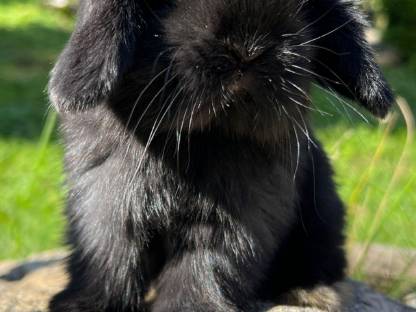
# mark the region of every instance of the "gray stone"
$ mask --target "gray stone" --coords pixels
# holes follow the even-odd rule
[[[62,289],[67,281],[67,277],[62,264],[66,254],[63,250],[58,252],[46,253],[32,257],[23,262],[6,262],[0,263],[0,312],[46,312],[49,299],[57,292]],[[353,292],[350,301],[345,308],[345,312],[416,312],[416,310],[393,301],[374,291],[366,286],[356,282],[347,281],[352,286]],[[316,309],[280,306],[271,309],[269,312],[324,312]],[[408,296],[408,303],[414,302],[415,297]]]
[[[408,305],[414,308],[416,308],[416,293],[413,293],[408,295],[404,298],[404,302]]]
[[[16,262],[5,262],[0,264],[0,312],[42,312],[47,311],[47,305],[51,296],[64,287],[67,280],[62,264],[65,253],[61,252],[54,252],[40,255],[22,263]]]

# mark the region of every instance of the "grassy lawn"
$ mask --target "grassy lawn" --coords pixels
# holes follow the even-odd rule
[[[0,4],[0,243],[0,259],[24,257],[31,253],[61,246],[61,235],[64,224],[61,214],[63,203],[62,151],[55,133],[53,115],[47,115],[48,102],[44,91],[52,64],[68,37],[72,26],[72,19],[64,13],[50,10],[41,6],[36,0],[3,0]],[[398,120],[382,124],[369,117],[369,123],[364,122],[354,111],[333,97],[315,89],[315,102],[320,108],[334,115],[324,117],[313,114],[318,136],[322,141],[334,164],[340,194],[349,208],[348,223],[348,236],[352,241],[385,243],[408,248],[416,248],[415,230],[416,216],[416,142],[406,146],[408,131],[398,109],[395,114]],[[403,67],[387,68],[386,74],[397,93],[406,99],[416,114],[416,73]]]
[[[44,91],[48,78],[48,73],[57,55],[65,43],[72,27],[72,20],[62,13],[51,11],[39,5],[37,1],[14,1],[2,0],[0,6],[0,180],[0,258],[16,258],[25,256],[31,253],[59,246],[61,240],[60,233],[64,223],[60,215],[63,200],[62,189],[62,152],[55,138],[47,144],[48,132],[41,133],[46,121],[48,104]]]
[[[315,93],[315,101],[320,108],[335,115],[328,117],[314,116],[318,136],[323,142],[335,168],[337,182],[339,186],[339,192],[347,206],[349,210],[348,223],[349,221],[348,236],[351,240],[364,242],[369,239],[376,242],[411,248],[416,248],[414,229],[416,222],[416,194],[413,190],[416,186],[416,143],[407,127],[399,108],[395,108],[390,120],[379,122],[361,110],[369,122],[367,123],[357,113],[336,99],[328,97],[326,93],[320,91]],[[416,111],[416,74],[403,68],[386,68],[385,72],[390,82],[398,95],[405,97],[414,115]],[[332,104],[337,105],[338,112]],[[340,107],[346,107],[346,112]],[[406,144],[407,139],[411,142]]]

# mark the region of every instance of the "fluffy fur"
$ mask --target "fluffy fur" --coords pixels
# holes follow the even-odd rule
[[[344,209],[336,193],[329,163],[308,122],[308,112],[314,109],[309,100],[308,89],[313,80],[356,101],[377,116],[384,116],[392,101],[391,93],[364,38],[365,20],[352,1],[340,0],[170,0],[141,1],[135,0],[82,0],[76,29],[52,72],[49,88],[51,101],[60,113],[65,144],[68,191],[68,240],[74,250],[67,262],[70,281],[66,289],[51,300],[50,309],[54,312],[132,311],[199,312],[263,311],[267,305],[285,297],[291,302],[320,305],[334,311],[339,308],[329,306],[334,294],[319,295],[344,278],[345,260],[343,249]],[[157,291],[150,302],[144,298],[152,286]],[[307,300],[309,290],[313,299]]]

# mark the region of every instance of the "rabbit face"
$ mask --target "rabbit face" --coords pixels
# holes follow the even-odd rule
[[[301,44],[311,38],[302,9],[302,3],[264,0],[258,1],[228,1],[227,6],[223,0],[197,1],[181,1],[174,5],[156,6],[151,9],[154,16],[143,34],[146,45],[138,48],[134,69],[127,76],[111,100],[117,108],[127,106],[126,114],[133,112],[134,120],[140,120],[140,127],[155,128],[160,131],[174,128],[181,131],[202,131],[207,128],[218,128],[232,135],[249,135],[261,140],[274,140],[287,128],[292,120],[301,124],[310,101],[307,92],[311,77],[310,61],[314,50]]]

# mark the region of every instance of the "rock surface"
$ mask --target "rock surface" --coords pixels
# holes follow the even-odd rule
[[[62,263],[66,253],[62,251],[43,254],[30,258],[24,262],[8,262],[0,263],[0,312],[46,312],[48,302],[51,296],[64,287],[67,280]],[[354,282],[350,282],[353,287],[354,291],[351,301],[345,311],[352,312],[416,312],[416,310],[397,303],[371,290],[367,287],[359,283]],[[270,312],[323,312],[316,309],[307,308],[285,307],[274,307]],[[409,303],[414,302],[415,296],[409,296]]]
[[[56,252],[52,253],[48,253],[29,259],[23,263],[13,262],[0,263],[0,312],[42,312],[47,311],[47,305],[50,297],[65,286],[66,281],[66,277],[63,269],[62,260],[65,256],[65,252]]]

